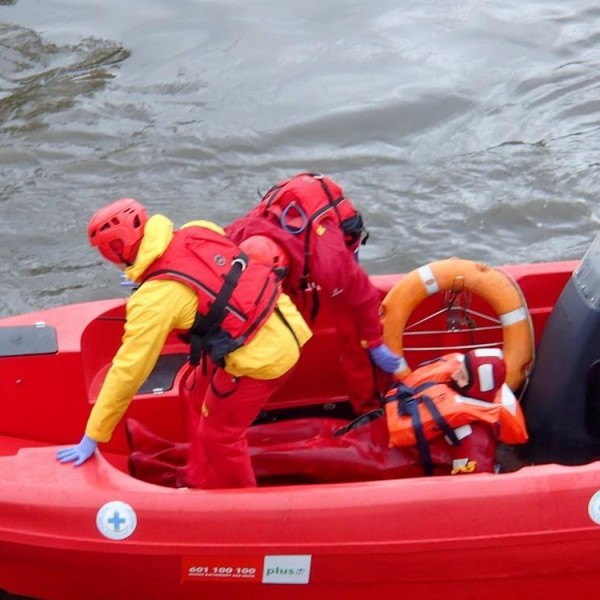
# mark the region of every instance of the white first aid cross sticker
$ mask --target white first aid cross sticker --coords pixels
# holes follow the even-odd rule
[[[122,540],[127,538],[135,531],[137,524],[137,517],[133,508],[129,505],[120,501],[111,501],[102,506],[98,512],[96,518],[96,524],[99,531],[106,537],[113,540]]]
[[[264,561],[262,582],[270,584],[308,584],[310,579],[311,559],[311,555],[266,555]]]
[[[588,514],[591,519],[595,524],[600,525],[600,491],[597,491],[590,500],[588,504]]]

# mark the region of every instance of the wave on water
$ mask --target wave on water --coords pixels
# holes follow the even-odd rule
[[[103,40],[85,39],[75,46],[60,47],[47,42],[36,32],[0,23],[0,43],[2,50],[0,76],[0,114],[1,130],[5,132],[28,130],[42,126],[47,115],[54,112],[67,110],[72,107],[77,97],[95,92],[114,76],[111,68],[129,57],[129,51],[122,47]]]

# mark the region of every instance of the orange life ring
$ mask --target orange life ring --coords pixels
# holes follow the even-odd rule
[[[382,303],[382,319],[385,343],[402,358],[401,370],[396,375],[401,378],[412,372],[404,357],[403,344],[403,335],[408,319],[416,307],[429,296],[435,293],[453,289],[460,277],[462,288],[484,299],[497,314],[503,329],[503,348],[507,365],[506,382],[513,391],[517,390],[527,378],[533,365],[534,351],[534,338],[530,315],[525,300],[519,287],[509,276],[501,271],[477,262],[455,258],[450,258],[428,264],[412,271],[400,279],[387,294]]]

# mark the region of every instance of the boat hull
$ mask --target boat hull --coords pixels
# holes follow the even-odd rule
[[[600,582],[600,462],[581,465],[536,464],[506,473],[430,477],[349,483],[278,485],[246,490],[209,490],[171,489],[138,481],[127,474],[128,445],[122,423],[94,459],[77,468],[55,461],[56,448],[78,440],[122,333],[125,300],[111,300],[11,317],[0,321],[0,590],[47,600],[163,599],[178,600],[219,597],[248,599],[395,598],[504,598],[508,596],[562,598],[573,592],[595,594]],[[335,331],[325,315],[289,384],[268,406],[271,414],[318,408],[334,418],[345,398],[336,361]],[[186,412],[179,398],[180,373],[186,349],[175,336],[169,339],[157,373],[134,398],[128,413],[162,436],[183,442]],[[536,347],[553,307],[577,262],[503,267],[523,289],[532,318]],[[429,358],[436,351],[417,338],[406,357],[415,362]],[[373,277],[383,297],[400,276]]]
[[[27,448],[0,459],[3,492],[0,504],[0,585],[7,590],[51,600],[130,598],[143,591],[144,598],[196,598],[222,594],[229,598],[361,598],[402,593],[428,598],[480,597],[484,585],[486,598],[502,597],[518,588],[519,594],[560,598],[573,589],[591,591],[600,579],[600,526],[591,517],[600,513],[600,464],[572,467],[553,465],[526,467],[514,473],[414,479],[364,483],[282,487],[235,491],[172,490],[133,480],[100,456],[76,469],[53,464],[54,447]],[[98,513],[108,502],[123,502],[134,510],[138,524],[126,540],[107,539],[97,524]],[[286,571],[304,569],[302,576]],[[282,577],[266,572],[280,569]]]

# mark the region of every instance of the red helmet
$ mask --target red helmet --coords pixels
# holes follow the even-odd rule
[[[502,386],[505,381],[506,373],[506,366],[502,350],[493,348],[472,350],[465,355],[464,362],[469,378],[469,382],[461,391],[463,394],[476,399],[492,402],[497,392]]]
[[[239,244],[239,248],[244,252],[252,259],[259,263],[273,268],[282,279],[286,275],[289,267],[289,259],[287,255],[280,245],[268,236],[260,235],[255,235],[246,239]]]
[[[144,208],[137,200],[130,198],[122,198],[111,203],[97,211],[90,220],[88,226],[88,236],[91,245],[97,248],[106,259],[117,264],[132,264],[136,256],[148,217]]]

